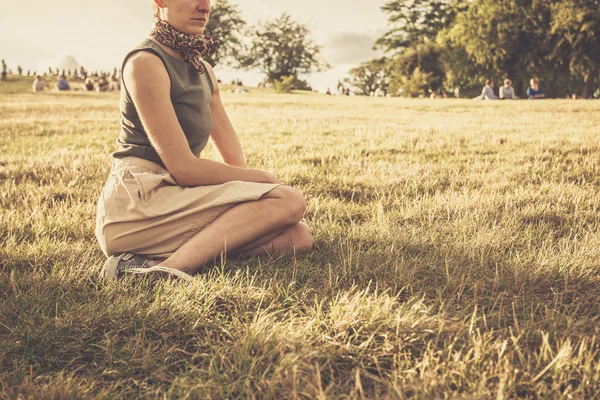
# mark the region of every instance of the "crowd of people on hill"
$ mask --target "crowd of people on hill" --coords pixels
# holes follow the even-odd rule
[[[49,68],[48,72],[43,75],[37,75],[33,83],[32,88],[33,92],[37,92],[45,90],[49,85],[45,78],[48,76],[57,76],[58,78],[55,85],[56,89],[60,91],[77,90],[103,92],[110,91],[120,91],[121,87],[120,80],[120,72],[115,68],[112,73],[100,72],[89,73],[85,68],[82,67],[74,70],[62,70]],[[80,88],[73,88],[69,81],[69,78],[81,79],[84,81]]]
[[[120,91],[121,87],[120,80],[118,75],[112,74],[108,75],[103,73],[99,75],[95,74],[86,77],[80,89],[76,88],[74,89],[68,79],[70,75],[64,74],[59,75],[55,85],[56,89],[60,91],[78,90],[102,92],[111,91]],[[32,87],[32,92],[38,92],[46,90],[50,86],[44,77],[48,76],[37,75],[33,82]]]
[[[56,81],[53,86],[59,91],[77,90],[103,92],[110,91],[120,91],[121,87],[120,78],[120,71],[115,67],[112,72],[98,71],[90,72],[83,67],[72,69],[54,69],[50,67],[40,75],[37,71],[25,70],[19,65],[17,69],[18,76],[31,76],[35,77],[32,83],[32,92],[40,92],[46,90],[52,87],[48,80],[56,77]],[[1,81],[7,81],[7,75],[12,74],[12,70],[8,69],[6,62],[2,59],[1,64]],[[70,83],[68,79],[79,80],[84,80],[83,84],[75,86]]]
[[[515,93],[514,88],[510,79],[504,79],[504,85],[499,88],[499,96],[496,96],[494,89],[494,82],[488,79],[484,87],[483,87],[481,95],[474,98],[474,100],[516,100],[520,98]],[[535,77],[530,79],[530,85],[527,90],[526,94],[528,100],[537,100],[546,98],[544,92],[540,86],[539,79]]]

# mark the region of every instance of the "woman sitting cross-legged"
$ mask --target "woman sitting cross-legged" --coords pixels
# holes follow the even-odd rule
[[[213,70],[202,58],[210,56],[216,47],[216,41],[202,35],[210,14],[210,0],[154,0],[155,20],[150,36],[126,56],[122,70],[122,88],[120,105],[122,124],[111,172],[98,201],[96,236],[104,253],[109,257],[100,274],[107,279],[130,275],[158,274],[188,279],[205,264],[224,253],[248,256],[312,249],[313,240],[309,228],[301,221],[306,208],[306,200],[298,191],[283,184],[269,172],[247,168],[239,140],[223,106]],[[198,157],[210,138],[225,162],[218,162]]]

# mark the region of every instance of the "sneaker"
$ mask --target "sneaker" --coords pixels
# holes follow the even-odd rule
[[[153,275],[165,277],[178,278],[187,281],[194,279],[185,272],[176,269],[160,266],[149,266],[150,259],[143,255],[130,253],[123,253],[118,256],[112,256],[107,259],[100,273],[100,277],[107,280],[120,278],[129,274]]]

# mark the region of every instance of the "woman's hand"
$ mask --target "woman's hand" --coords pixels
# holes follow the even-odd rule
[[[260,171],[260,170],[256,172],[258,172],[261,174],[259,182],[264,183],[282,184],[283,183],[274,176],[274,175],[269,172],[265,171]]]

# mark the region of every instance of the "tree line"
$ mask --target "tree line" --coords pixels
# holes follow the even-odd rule
[[[537,77],[543,82],[545,92],[552,97],[563,97],[574,92],[585,98],[590,98],[600,83],[600,0],[391,0],[381,8],[389,17],[389,30],[375,42],[375,48],[383,51],[384,57],[368,61],[350,71],[348,81],[359,94],[370,95],[377,91],[394,95],[419,96],[432,92],[449,91],[459,88],[465,93],[472,94],[480,91],[486,79],[499,82],[507,78],[513,81],[516,92],[524,94],[530,78]]]
[[[387,32],[375,42],[374,48],[380,50],[384,56],[363,63],[350,70],[346,82],[358,95],[388,94],[414,97],[442,91],[451,92],[458,87],[464,95],[477,93],[487,79],[499,82],[507,78],[513,81],[516,92],[523,94],[531,77],[538,77],[544,84],[544,90],[550,97],[562,97],[573,92],[589,99],[600,83],[600,0],[390,0],[381,8],[388,16]],[[265,74],[265,81],[273,83],[284,81],[298,89],[309,89],[308,85],[298,77],[302,74],[321,71],[329,67],[321,57],[321,48],[312,40],[309,28],[286,15],[248,28],[237,7],[226,0],[217,0],[213,6],[206,32],[218,37],[224,43],[210,62],[227,64],[236,68],[257,69]]]

